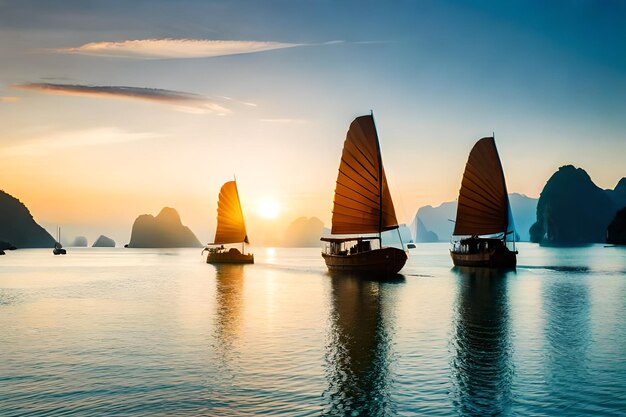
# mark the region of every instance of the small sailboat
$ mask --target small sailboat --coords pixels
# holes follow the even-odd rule
[[[454,265],[476,267],[510,268],[516,266],[515,229],[504,174],[495,143],[494,137],[486,137],[479,140],[471,150],[463,176],[458,202],[457,213],[450,252]]]
[[[53,253],[55,255],[65,255],[67,250],[63,248],[60,242],[61,240],[61,230],[59,226],[57,229],[57,241],[56,241],[54,246]]]
[[[393,203],[388,186],[383,166],[379,142],[373,115],[358,116],[351,124],[344,145],[335,190],[331,234],[336,235],[359,235],[368,234],[369,236],[336,237],[322,238],[327,244],[322,255],[329,270],[369,274],[388,277],[397,274],[407,261],[407,254],[403,249],[382,246],[381,232],[399,228]]]
[[[245,254],[245,244],[249,242],[247,234],[242,210],[236,183],[236,181],[229,181],[224,184],[220,191],[218,200],[217,217],[217,227],[214,242],[206,247],[203,251],[208,251],[207,262],[211,264],[228,263],[242,264],[249,263],[254,263],[254,254]],[[224,244],[242,243],[242,248],[240,252],[237,248],[226,249]]]

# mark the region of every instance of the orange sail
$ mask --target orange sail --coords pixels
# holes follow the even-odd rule
[[[458,202],[457,212],[454,235],[483,235],[507,232],[509,224],[509,202],[503,170],[493,137],[486,137],[479,140],[474,146],[470,153],[463,177]]]
[[[214,244],[223,244],[238,243],[242,242],[249,243],[244,221],[243,215],[236,183],[235,181],[229,181],[224,184],[220,191],[217,210],[218,214],[217,219],[217,227]]]
[[[398,225],[382,162],[379,143],[373,117],[372,115],[357,117],[350,125],[344,145],[335,191],[331,234],[355,234],[376,233],[397,228]]]

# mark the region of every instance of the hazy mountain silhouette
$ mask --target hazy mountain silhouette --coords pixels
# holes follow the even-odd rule
[[[283,246],[290,247],[318,247],[321,245],[320,238],[322,234],[324,226],[323,222],[319,218],[315,217],[308,218],[304,217],[300,217],[295,220],[288,226],[283,242]]]
[[[75,247],[86,247],[88,246],[88,242],[86,237],[82,236],[76,236],[70,246]]]
[[[92,247],[115,247],[115,242],[114,240],[103,235],[100,235],[93,244]]]
[[[618,208],[626,207],[626,177],[623,177],[618,183],[613,190],[605,190],[605,191],[614,203]]]
[[[426,230],[435,233],[441,241],[449,241],[454,228],[454,223],[450,221],[456,219],[457,201],[449,201],[435,207],[429,205],[419,208],[411,225],[411,229],[412,233],[416,233],[420,221]],[[514,219],[516,230],[520,241],[528,241],[530,238],[528,230],[535,221],[537,200],[518,193],[510,193],[509,198]],[[418,235],[415,235],[416,242],[420,241]]]
[[[626,207],[619,210],[609,225],[607,229],[607,243],[622,245],[626,245]]]
[[[561,166],[550,178],[541,193],[537,207],[536,220],[530,230],[532,242],[541,242],[551,244],[571,244],[601,242],[605,242],[607,227],[626,198],[626,183],[623,178],[613,190],[604,190],[595,185],[586,171],[571,165]]]
[[[0,240],[5,242],[18,248],[52,248],[55,242],[54,238],[42,227],[37,224],[30,213],[27,207],[17,199],[6,193],[0,190]]]
[[[420,243],[437,242],[440,240],[438,236],[435,232],[428,230],[420,218],[416,216],[414,223],[415,225],[415,242]]]
[[[192,231],[181,223],[180,216],[174,208],[164,207],[156,217],[146,214],[138,216],[133,225],[132,230],[131,237],[128,247],[133,248],[163,248],[186,247],[201,247],[202,245]]]

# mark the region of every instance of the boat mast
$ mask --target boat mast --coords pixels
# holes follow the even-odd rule
[[[383,183],[382,172],[382,158],[379,140],[375,122],[373,114],[373,110],[369,110],[371,111],[372,122],[374,126],[378,163],[378,182],[379,190],[378,194],[379,200],[379,225],[378,229],[379,239],[379,244],[382,249],[382,233],[383,211],[383,204],[382,187]]]

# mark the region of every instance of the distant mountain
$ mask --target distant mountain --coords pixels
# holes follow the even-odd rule
[[[554,244],[573,244],[582,243],[605,242],[607,228],[617,212],[626,202],[626,182],[623,178],[613,190],[604,190],[595,185],[586,171],[570,165],[560,167],[558,171],[551,176],[544,187],[538,202],[536,214],[536,221],[530,229],[532,241]]]
[[[626,177],[623,177],[618,183],[613,190],[604,190],[609,196],[614,203],[618,208],[626,207]]]
[[[418,210],[410,228],[414,236],[416,242],[433,241],[428,239],[434,237],[427,232],[435,233],[440,241],[449,241],[451,235],[454,229],[454,220],[456,219],[457,201],[452,201],[443,203],[437,207],[427,206],[422,207]],[[518,193],[510,193],[509,198],[510,202],[516,229],[520,241],[528,241],[530,237],[528,230],[535,220],[535,213],[538,200]]]
[[[180,217],[176,210],[165,206],[156,217],[146,214],[138,216],[133,225],[132,230],[131,237],[128,247],[133,248],[163,248],[186,247],[201,247],[202,245],[190,229],[182,224]]]
[[[86,237],[82,236],[78,236],[77,235],[70,246],[75,247],[86,247],[88,246],[88,242]]]
[[[416,222],[415,231],[415,242],[421,243],[436,242],[440,241],[439,237],[435,232],[428,230],[419,217],[414,218]]]
[[[626,245],[626,207],[619,210],[609,225],[607,229],[607,237],[606,242],[608,243],[620,245]]]
[[[308,218],[304,217],[300,217],[295,220],[288,226],[283,242],[283,246],[290,247],[319,247],[321,244],[320,239],[324,228],[324,224],[319,218],[315,217]]]
[[[0,190],[0,241],[3,241],[18,248],[52,248],[55,242],[54,238],[42,227],[37,224],[30,213],[27,207],[17,199],[8,194]]]
[[[114,240],[103,235],[100,235],[93,244],[92,247],[115,247],[115,242]]]
[[[413,238],[410,230],[406,224],[400,224],[398,228],[390,231],[383,232],[382,237],[383,245],[400,245],[400,237],[401,235],[403,245],[413,241]]]

